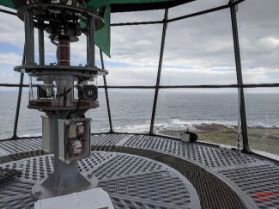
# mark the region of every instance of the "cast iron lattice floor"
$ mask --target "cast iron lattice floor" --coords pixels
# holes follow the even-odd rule
[[[178,208],[182,209],[191,208],[200,208],[199,199],[195,190],[189,181],[178,172],[170,167],[161,163],[145,158],[133,155],[119,153],[103,152],[93,152],[90,158],[84,159],[79,161],[79,170],[95,174],[99,180],[99,186],[109,193],[112,199],[115,208],[171,208]],[[53,155],[46,155],[42,156],[29,158],[0,165],[4,169],[21,168],[23,172],[16,177],[8,180],[1,184],[0,191],[0,208],[31,208],[35,201],[31,196],[31,188],[34,183],[50,174],[53,170]]]
[[[247,199],[248,204],[253,208],[257,208],[278,207],[278,200],[279,196],[278,191],[274,188],[279,188],[278,179],[273,176],[273,174],[278,175],[278,170],[279,166],[273,163],[243,154],[238,155],[234,152],[228,151],[227,152],[223,151],[217,146],[202,144],[189,144],[176,140],[160,137],[142,135],[122,134],[105,134],[92,136],[91,140],[92,148],[103,150],[103,149],[110,150],[115,146],[123,146],[129,148],[134,148],[162,153],[191,162],[204,168],[225,182],[232,187],[237,189],[234,191],[240,191],[240,195],[243,199]],[[0,142],[0,163],[3,163],[15,160],[23,159],[32,156],[44,155],[45,153],[41,151],[42,139],[22,139],[14,141]],[[256,194],[258,193],[269,192],[265,190],[269,190],[275,194],[274,196],[270,198],[270,202],[260,201]],[[123,200],[118,200],[117,198],[112,201],[121,202],[124,204]],[[250,169],[252,169],[248,175],[243,175]],[[127,200],[126,205],[132,204],[131,201]],[[258,170],[262,172],[254,172]],[[253,175],[253,179],[249,177]],[[137,205],[134,201],[133,204]],[[247,184],[244,182],[250,182]]]

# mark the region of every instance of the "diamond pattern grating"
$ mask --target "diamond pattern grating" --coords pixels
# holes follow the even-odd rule
[[[27,152],[31,151],[40,150],[42,149],[42,139],[40,138],[37,138],[33,139],[28,139],[29,144],[28,142],[27,144],[25,139],[9,141],[5,141],[0,143],[0,156],[2,156],[19,153]]]
[[[152,160],[136,156],[126,154],[105,152],[92,152],[92,157],[79,161],[79,171],[92,172],[99,178],[99,186],[109,193],[113,198],[113,202],[116,208],[138,208],[142,208],[142,206],[145,208],[190,208],[193,203],[192,198],[198,201],[198,197],[194,189],[188,189],[189,181],[185,178],[178,174],[178,172],[167,166]],[[0,195],[0,208],[31,208],[35,201],[31,196],[30,192],[32,187],[36,181],[45,177],[53,171],[53,154],[25,159],[0,165],[3,168],[21,168],[23,172],[13,179],[1,184]],[[194,204],[199,208],[199,203]]]
[[[163,169],[163,166],[153,161],[146,161],[145,159],[141,158],[136,158],[132,156],[128,155],[125,156],[121,155],[117,155],[117,156],[105,164],[104,164],[97,168],[95,172],[94,173],[98,179],[110,179],[117,178],[123,176],[127,176],[151,172],[158,171]]]
[[[220,174],[223,178],[229,182],[233,182],[237,187],[246,192],[249,197],[254,201],[259,208],[276,208],[279,204],[278,196],[279,192],[277,188],[279,184],[276,175],[278,175],[278,166],[256,158],[244,154],[238,155],[233,152],[225,152],[221,150],[216,146],[184,143],[177,140],[168,139],[163,137],[157,137],[142,135],[116,134],[93,135],[91,141],[93,150],[113,150],[113,147],[121,146],[155,151],[160,153],[164,153],[184,159],[206,167],[210,170],[215,171],[216,175]],[[36,158],[21,160],[32,156],[45,155],[41,150],[42,140],[38,138],[32,139],[0,142],[0,163],[13,161],[15,162],[0,165],[1,168],[13,169],[26,167],[18,177],[22,179],[29,179],[33,181],[39,179],[43,178],[52,172],[52,159],[51,155],[46,158]],[[117,157],[112,152],[110,157],[99,156],[95,156],[91,159],[85,159],[79,162],[79,170],[87,172],[96,169],[94,172],[103,180],[111,181],[120,177],[113,165],[118,162]],[[117,195],[114,200],[116,205],[135,205],[130,208],[154,208],[145,204],[143,207],[134,200],[120,199],[116,202]],[[131,164],[127,155],[127,159],[124,161],[128,167],[123,168],[119,168],[124,176],[128,177],[128,172],[124,172],[129,169],[130,176],[133,176],[133,168],[139,163]],[[276,194],[267,202],[259,199],[256,193],[262,193],[270,191]],[[142,169],[138,174],[143,175],[148,174],[148,165],[141,165]],[[0,208],[11,208],[10,204],[3,206],[3,202],[0,202]],[[104,163],[105,161],[112,172],[105,169]],[[159,166],[153,171],[163,171]],[[165,208],[157,205],[155,208]],[[33,169],[34,166],[41,169]],[[93,163],[92,159],[96,159]],[[243,175],[243,179],[239,177]],[[41,170],[42,166],[45,169]]]
[[[167,139],[161,137],[139,136],[132,136],[129,141],[124,144],[124,146],[129,147],[133,147],[137,148],[154,150],[182,157],[185,159],[194,161],[198,163],[207,167],[213,168],[229,166],[237,165],[241,164],[254,163],[258,162],[261,160],[245,155],[238,155],[234,152],[224,152],[218,148],[206,145],[197,144],[193,143],[185,143],[178,141]]]
[[[163,203],[182,207],[186,207],[191,202],[189,193],[186,187],[183,183],[180,178],[179,178],[171,172],[163,171],[165,172],[159,172],[121,178],[116,179],[102,182],[98,185],[111,194],[117,194],[125,196],[129,196],[135,198],[146,199],[155,202]]]
[[[252,198],[259,208],[263,209],[266,208],[279,208],[279,167],[272,165],[263,165],[261,166],[256,166],[247,168],[233,169],[224,171],[220,171],[220,173],[230,180],[236,184],[243,190]]]
[[[108,138],[108,135],[95,135],[91,137],[91,144],[92,146],[96,145],[100,146],[101,145],[109,146],[117,144],[120,140],[122,140],[125,135],[123,134],[110,134]]]

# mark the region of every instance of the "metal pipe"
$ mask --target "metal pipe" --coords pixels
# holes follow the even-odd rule
[[[230,8],[231,5],[236,5],[246,0],[240,0],[236,2],[235,2],[232,4],[228,4],[213,8],[209,9],[194,13],[186,15],[185,15],[178,17],[167,20],[168,24],[170,22],[174,22],[179,20],[186,19],[192,17],[198,16],[213,12],[219,11],[225,9]],[[159,21],[161,20],[157,21],[150,21],[136,22],[118,23],[112,23],[111,26],[119,26],[136,25],[140,25],[157,24],[162,24],[165,22],[164,21]]]
[[[165,22],[163,21],[145,21],[143,22],[135,22],[119,23],[113,23],[109,25],[112,26],[121,26],[136,25],[142,25],[157,24],[162,24]]]
[[[35,56],[34,49],[34,32],[33,19],[33,15],[31,10],[25,10],[24,13],[25,38],[25,45],[26,51],[25,49],[26,64],[34,64],[34,54]]]
[[[23,88],[22,86],[24,78],[24,73],[21,73],[20,76],[20,84],[19,88],[17,104],[15,116],[14,127],[12,139],[13,139],[17,138],[17,134],[18,122],[19,115],[21,102],[22,92],[22,88]],[[25,61],[26,47],[24,46],[22,61],[22,65],[24,65],[26,60]]]
[[[95,66],[95,18],[92,16],[89,20],[89,24],[87,38],[87,65],[93,67]]]
[[[172,22],[180,20],[185,19],[196,16],[204,15],[205,14],[214,12],[229,8],[232,6],[230,3],[229,4],[213,8],[205,10],[195,13],[189,14],[190,15],[185,15],[171,19],[168,20],[168,22]],[[233,5],[236,5],[246,0],[240,0],[235,2],[234,1]]]
[[[107,88],[107,84],[106,75],[103,75],[104,85],[106,97],[107,108],[109,120],[110,128],[110,133],[114,133],[113,128],[111,115],[110,106],[108,92]],[[105,69],[104,64],[103,55],[101,49],[100,50],[100,57],[101,61],[102,69]]]
[[[69,66],[70,66],[70,40],[69,36],[64,35],[60,35],[58,38],[57,54],[58,64],[58,65]]]
[[[168,9],[165,10],[164,18],[164,22],[162,32],[161,44],[160,51],[159,63],[157,77],[156,83],[156,87],[155,91],[153,107],[151,121],[149,134],[153,134],[154,125],[156,112],[157,103],[159,88],[160,84],[161,74],[163,59],[164,50],[165,42],[166,33],[167,29]]]
[[[243,84],[242,76],[241,61],[240,50],[239,45],[238,30],[237,23],[236,10],[235,5],[233,5],[235,1],[234,0],[230,0],[231,7],[230,8],[231,18],[233,37],[235,60],[236,67],[237,81],[239,86],[240,107],[241,125],[242,129],[243,145],[243,152],[251,152],[248,141],[247,124],[246,118],[245,101],[243,87],[241,87]]]
[[[38,28],[38,38],[39,54],[39,64],[41,65],[45,65],[45,57],[44,42],[44,32],[43,28],[39,27],[41,28]],[[39,24],[42,24],[42,21],[39,21]]]
[[[6,10],[0,8],[0,12],[1,12],[12,15],[17,16],[17,13]]]
[[[191,89],[196,88],[236,88],[240,87],[245,88],[262,88],[279,87],[279,83],[272,83],[268,84],[247,84],[239,85],[235,84],[229,85],[185,85],[171,86],[169,85],[159,86],[159,89],[182,89],[187,88]],[[157,87],[155,86],[106,86],[106,88],[117,89],[153,89]],[[24,84],[20,85],[21,84],[16,84],[0,83],[0,87],[20,87],[20,86],[25,88],[30,86],[28,84]],[[105,86],[98,86],[98,88],[105,88]]]

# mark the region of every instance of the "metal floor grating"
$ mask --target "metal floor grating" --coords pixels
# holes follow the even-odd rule
[[[4,169],[0,168],[0,183],[7,181],[8,179],[19,174],[21,172],[20,170],[10,169]]]
[[[113,197],[112,200],[116,208],[150,208],[176,208],[180,209],[191,208],[199,208],[199,199],[195,190],[189,181],[175,170],[168,166],[152,160],[132,155],[119,153],[101,152],[92,152],[92,157],[79,161],[79,171],[93,172],[99,179],[99,186],[109,193]],[[8,163],[0,165],[3,168],[22,168],[22,173],[13,179],[7,181],[0,186],[0,208],[30,208],[34,205],[34,200],[31,196],[31,188],[37,180],[44,178],[53,171],[53,155],[46,155]]]
[[[0,140],[0,157],[3,156],[8,155],[25,152],[33,151],[42,149],[42,140],[41,138],[37,138],[31,139],[29,137],[28,142],[29,143],[26,143],[26,139],[16,140],[7,141],[1,142]]]
[[[13,162],[0,165],[1,168],[6,169],[22,169],[22,173],[18,175],[18,178],[22,179],[33,180],[35,181],[40,180],[46,177],[52,173],[53,171],[53,155],[44,155],[46,156],[35,157]],[[116,156],[117,155],[113,153],[99,152],[93,152],[90,158],[83,159],[78,162],[79,166],[79,171],[88,172],[91,170],[96,166]]]
[[[2,183],[1,182],[0,191],[0,208],[3,209],[22,209],[33,208],[34,204],[34,199],[30,194],[31,189],[35,182],[36,181],[25,181],[21,179],[15,178],[14,178]]]
[[[120,146],[133,147],[137,148],[154,150],[182,157],[188,160],[194,161],[200,164],[213,169],[220,167],[228,167],[243,164],[258,163],[262,161],[251,156],[246,155],[238,155],[234,152],[225,152],[216,147],[206,145],[198,144],[194,144],[184,143],[180,141],[158,137],[138,135],[114,134],[104,134],[102,135],[96,135],[92,136],[91,141],[91,146]],[[41,150],[42,146],[42,139],[38,138],[39,139],[28,139],[28,144],[25,139],[20,140],[0,142],[0,157],[5,156],[11,155],[16,153],[20,153],[32,151]]]
[[[278,178],[277,180],[279,166],[269,162],[244,154],[237,155],[234,151],[223,151],[217,146],[195,143],[184,143],[180,141],[161,137],[141,135],[121,134],[103,134],[101,135],[95,135],[91,137],[92,148],[96,150],[113,150],[113,147],[117,147],[122,146],[128,148],[136,148],[144,150],[148,150],[171,155],[196,164],[201,166],[220,178],[229,185],[231,185],[248,195],[247,198],[254,202],[255,207],[264,208],[279,208],[278,198],[279,192],[277,188],[279,188]],[[7,161],[11,161],[26,158],[35,155],[43,155],[46,153],[37,153],[41,149],[42,139],[32,139],[3,142],[0,142],[0,162],[6,162],[1,160],[7,156]],[[114,165],[117,163],[117,156],[112,156],[106,159],[102,156],[99,162],[94,163],[90,160],[80,161],[79,166],[80,171],[88,171],[92,170],[92,166],[96,168],[96,175],[107,180],[112,180],[118,177],[118,175]],[[25,165],[30,169],[22,172],[21,177],[26,176],[25,178],[40,179],[52,172],[52,160],[31,160]],[[125,204],[123,205],[135,204],[134,208],[143,208],[134,201],[123,199],[116,201],[118,205]],[[264,194],[269,191],[273,192],[274,197],[270,197],[270,201],[265,201],[260,199],[257,194]],[[4,166],[10,169],[20,168],[22,165],[22,160],[20,160]],[[34,171],[30,168],[34,165],[42,165],[47,167],[43,172]],[[128,156],[125,163],[130,165],[125,168],[132,172],[134,167],[139,163],[133,164],[129,163]],[[116,172],[110,174],[103,164],[103,160],[107,162],[107,166]],[[141,174],[147,174],[148,166],[143,165]],[[125,169],[119,169],[125,173]],[[150,206],[144,205],[144,209]],[[160,170],[159,167],[154,170]],[[94,159],[98,159],[97,155]]]
[[[107,137],[107,135],[93,135],[91,138],[91,144],[92,146],[96,145],[101,146],[99,145],[111,146],[109,145],[114,145],[124,138],[127,135],[123,134],[111,134],[110,137]]]
[[[263,209],[268,208],[274,208],[278,209],[279,207],[279,167],[272,165],[260,165],[262,166],[257,166],[246,168],[234,169],[218,172],[220,173],[240,187],[244,191],[252,198],[259,208]]]
[[[262,161],[251,156],[246,155],[238,155],[234,152],[226,152],[218,148],[218,147],[200,144],[184,143],[180,141],[176,140],[168,139],[162,137],[158,137],[139,135],[129,135],[106,134],[102,135],[98,135],[92,136],[93,140],[93,146],[122,146],[153,150],[166,153],[171,154],[182,157],[188,160],[191,160],[210,168],[227,167],[243,164],[258,163]]]
[[[171,207],[175,206],[178,207],[187,207],[191,201],[189,192],[179,177],[177,177],[174,173],[167,171],[160,171],[158,172],[145,174],[126,177],[103,181],[103,179],[98,185],[110,194],[117,194],[122,196],[131,197],[138,199],[142,199],[149,200],[151,204],[152,202],[158,205],[168,205]]]
[[[105,164],[102,165],[95,170],[94,173],[98,179],[111,179],[118,178],[122,176],[127,176],[137,174],[143,174],[145,173],[159,171],[163,169],[163,166],[154,161],[146,161],[145,159],[141,158],[136,158],[132,156],[126,155],[127,156],[119,155],[118,155]],[[118,165],[121,161],[122,166],[118,166]]]

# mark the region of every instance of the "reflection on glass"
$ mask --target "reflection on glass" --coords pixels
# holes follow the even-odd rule
[[[92,118],[91,127],[91,132],[94,133],[102,133],[109,132],[110,130],[108,114],[107,109],[106,99],[104,89],[99,89],[98,98],[100,106],[99,107],[94,109],[90,109],[85,115],[89,118]]]
[[[246,109],[248,132],[249,145],[252,150],[258,152],[265,152],[274,154],[279,156],[279,102],[279,88],[256,88],[254,89],[245,89]]]
[[[13,133],[14,125],[14,121],[15,117],[16,109],[18,94],[18,88],[8,88],[0,87],[0,99],[1,103],[0,114],[0,140],[2,139],[6,139],[12,137]]]
[[[151,117],[154,98],[154,90],[128,90],[110,90],[109,93],[111,109],[112,119],[114,131],[119,132],[142,133],[148,133],[150,128],[150,121]]]
[[[18,130],[18,136],[22,137],[29,136],[41,136],[42,132],[42,126],[41,115],[45,115],[45,113],[30,109],[27,108],[28,102],[28,93],[27,88],[23,90],[21,106],[19,117]],[[86,112],[85,116],[89,118],[89,117],[92,118],[91,128],[91,132],[93,133],[108,132],[109,130],[109,124],[106,104],[104,91],[103,90],[99,90],[99,96],[98,98],[101,106],[95,109],[92,109],[87,112]],[[17,99],[17,94],[16,97]]]
[[[42,120],[40,116],[46,114],[37,110],[29,109],[27,106],[29,102],[29,97],[28,88],[23,88],[21,102],[19,115],[18,126],[17,135],[20,137],[40,136],[42,135]]]
[[[237,89],[180,89],[179,91],[175,90],[160,90],[159,93],[154,132],[158,134],[180,137],[180,134],[188,129],[198,134],[198,140],[219,144],[222,144],[236,146],[237,135],[238,111]]]

